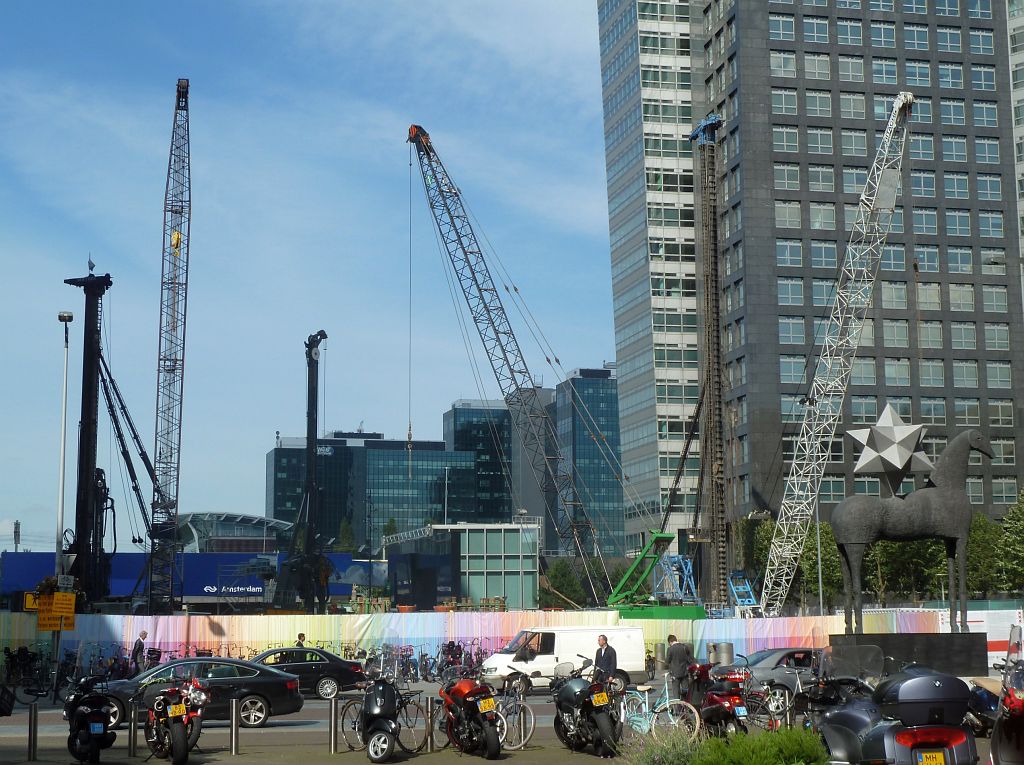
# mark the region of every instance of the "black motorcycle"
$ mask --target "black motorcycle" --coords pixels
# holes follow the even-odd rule
[[[393,754],[400,729],[398,714],[399,693],[393,682],[388,678],[378,674],[369,680],[365,688],[359,723],[362,741],[365,746],[369,760],[374,763],[380,763],[390,759]]]
[[[102,678],[90,677],[81,679],[68,695],[64,706],[63,715],[69,724],[69,733],[67,747],[70,754],[80,762],[99,763],[101,750],[111,747],[116,738],[116,733],[108,730],[111,716],[111,704],[107,697],[98,690],[96,686],[102,686]]]
[[[573,751],[580,751],[590,744],[599,756],[614,756],[618,738],[615,731],[619,728],[615,712],[607,686],[603,683],[593,681],[582,676],[585,670],[593,665],[590,659],[580,656],[583,660],[581,667],[576,670],[571,662],[561,663],[555,666],[551,685],[552,699],[555,705],[554,731],[562,744]]]
[[[970,728],[976,736],[983,737],[990,734],[999,716],[999,705],[1001,690],[1001,684],[999,680],[988,678],[973,678],[967,712],[964,719],[964,724]]]
[[[978,759],[974,734],[961,724],[967,710],[970,692],[966,684],[958,678],[924,667],[916,666],[890,676],[875,687],[869,696],[851,691],[850,678],[865,682],[865,675],[880,678],[884,663],[881,650],[873,646],[835,647],[823,661],[824,675],[829,688],[840,696],[838,702],[821,716],[817,726],[829,752],[829,763],[840,765],[867,762],[884,762],[896,765],[974,765]],[[838,660],[840,653],[844,654],[843,662]]]

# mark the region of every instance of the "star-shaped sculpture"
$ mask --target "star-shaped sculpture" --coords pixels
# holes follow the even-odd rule
[[[929,471],[934,467],[922,449],[922,441],[926,431],[923,426],[905,424],[892,406],[887,404],[875,425],[868,428],[849,430],[848,435],[863,446],[863,451],[853,471],[857,474],[875,474],[884,476],[893,495],[896,495],[905,477],[912,472]]]

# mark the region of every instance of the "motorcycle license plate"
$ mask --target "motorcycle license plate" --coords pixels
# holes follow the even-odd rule
[[[494,710],[496,705],[493,697],[489,697],[478,700],[478,708],[480,712],[489,712]]]
[[[747,716],[747,710],[745,706],[734,706],[736,716],[739,718],[743,718]]]
[[[609,699],[607,693],[603,692],[592,694],[591,699],[592,702],[595,706],[606,705],[609,703]]]
[[[946,765],[946,757],[944,751],[920,751],[916,753],[916,762],[920,765]]]
[[[103,723],[99,722],[93,722],[89,724],[89,729],[90,734],[104,734],[104,727]]]
[[[186,715],[186,709],[184,704],[176,704],[169,707],[169,715],[172,717],[180,717]]]

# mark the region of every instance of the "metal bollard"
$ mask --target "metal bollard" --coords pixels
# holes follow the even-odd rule
[[[137,757],[138,710],[137,702],[131,701],[128,706],[128,713],[129,717],[128,722],[128,757]]]
[[[229,748],[230,755],[239,755],[239,738],[240,718],[239,699],[233,697],[230,702]]]
[[[434,730],[435,726],[434,722],[434,700],[433,696],[427,696],[426,703],[426,713],[428,732],[426,743],[426,752],[431,753],[436,752],[436,745],[434,735]]]
[[[338,752],[338,699],[336,697],[329,699],[329,750],[332,755]]]
[[[28,742],[27,761],[37,761],[39,712],[38,707],[38,702],[33,702],[29,704],[29,719]]]

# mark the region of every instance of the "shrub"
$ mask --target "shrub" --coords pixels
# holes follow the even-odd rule
[[[795,729],[768,733],[757,733],[710,739],[691,744],[683,733],[679,732],[654,738],[641,739],[642,743],[626,748],[622,753],[623,759],[630,765],[752,765],[828,765],[827,753],[818,735],[808,731]]]

